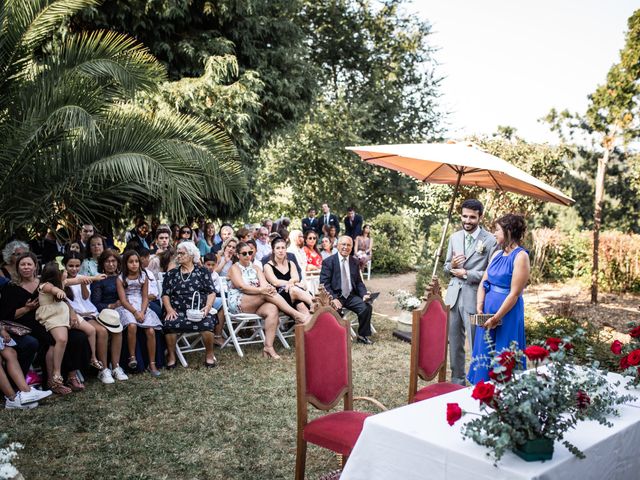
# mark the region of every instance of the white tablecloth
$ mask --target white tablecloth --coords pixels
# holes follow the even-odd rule
[[[586,459],[580,460],[572,454],[559,442],[555,442],[552,460],[544,462],[525,462],[511,452],[506,453],[496,467],[486,454],[488,450],[469,439],[463,440],[460,430],[465,421],[473,419],[474,415],[466,415],[451,427],[446,421],[446,403],[459,403],[463,410],[479,413],[479,402],[471,398],[471,389],[468,388],[375,415],[368,419],[341,476],[341,480],[363,480],[446,479],[457,480],[536,479],[585,480],[589,479],[640,480],[640,397],[637,391],[621,391],[639,396],[633,405],[620,405],[620,417],[612,417],[613,429],[592,421],[580,423],[564,437],[586,453]],[[610,374],[611,378],[620,379],[620,375]]]

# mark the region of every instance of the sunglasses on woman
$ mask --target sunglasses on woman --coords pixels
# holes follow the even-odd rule
[[[179,233],[182,234],[190,234],[193,233],[189,230],[183,230]]]
[[[254,254],[254,251],[246,251],[244,252],[240,252],[239,255],[246,256],[250,256]]]

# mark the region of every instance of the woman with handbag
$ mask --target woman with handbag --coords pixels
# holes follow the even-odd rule
[[[171,270],[163,278],[162,302],[165,310],[163,329],[168,351],[166,369],[176,368],[176,358],[175,353],[177,338],[177,334],[185,332],[199,332],[202,336],[202,340],[205,347],[205,367],[212,368],[217,365],[217,360],[214,354],[214,328],[217,322],[217,318],[212,308],[215,297],[215,291],[211,275],[204,267],[199,266],[200,260],[200,251],[192,241],[184,241],[177,246],[176,255],[178,267]]]

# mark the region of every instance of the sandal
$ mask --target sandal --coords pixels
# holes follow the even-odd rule
[[[129,369],[133,370],[137,369],[138,364],[135,356],[130,356],[128,360],[128,364],[127,364]]]
[[[157,378],[157,377],[161,376],[161,373],[157,368],[153,369],[151,368],[152,364],[155,368],[156,362],[150,362],[149,366],[147,369],[147,370],[152,376]]]
[[[74,376],[69,375],[66,384],[71,390],[76,392],[85,390],[85,385],[80,381],[76,375],[72,375]]]
[[[104,365],[98,360],[96,359],[97,360],[92,360],[90,363],[91,366],[95,368],[99,371],[101,371],[104,369]]]
[[[72,390],[68,387],[64,385],[64,380],[62,376],[58,375],[53,375],[48,383],[49,388],[55,393],[61,395],[66,395],[72,393]]]

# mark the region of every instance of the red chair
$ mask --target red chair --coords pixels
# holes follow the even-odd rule
[[[446,377],[446,365],[448,337],[448,323],[449,309],[443,302],[440,296],[436,294],[430,294],[420,308],[413,311],[412,338],[409,395],[408,402],[412,403],[445,394],[465,387],[445,381]],[[424,387],[418,390],[418,376],[427,382],[438,376],[438,382]]]
[[[333,308],[326,306],[317,308],[311,320],[306,324],[296,326],[295,337],[296,341],[297,405],[297,450],[295,479],[304,480],[306,458],[307,442],[326,448],[343,456],[342,461],[343,466],[363,427],[364,420],[372,414],[352,410],[353,399],[362,399],[370,401],[386,411],[386,408],[376,400],[365,397],[353,397],[352,388],[351,349],[350,327],[349,322],[341,318]],[[321,411],[328,411],[334,408],[342,399],[344,410],[327,414],[311,420],[308,419],[308,402]]]

